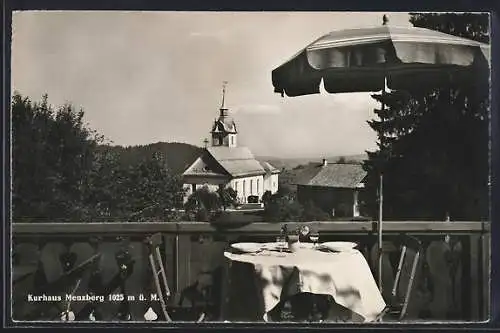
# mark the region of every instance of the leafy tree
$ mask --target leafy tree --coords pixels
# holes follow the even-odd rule
[[[208,187],[206,186],[196,190],[194,193],[190,195],[185,205],[185,209],[188,215],[191,219],[195,219],[199,221],[209,221],[213,215],[215,213],[221,210],[222,204],[219,196],[216,192],[210,191]]]
[[[13,218],[17,221],[41,221],[45,220],[82,221],[109,220],[129,221],[170,220],[179,218],[175,208],[182,207],[184,192],[180,176],[173,175],[166,166],[165,156],[156,152],[139,163],[129,165],[121,163],[120,151],[114,150],[105,145],[99,146],[105,139],[83,123],[84,112],[75,110],[73,106],[68,104],[56,109],[49,104],[46,94],[40,102],[33,102],[28,98],[16,93],[12,99],[13,152]]]
[[[87,190],[85,194],[86,203],[89,208],[89,215],[91,220],[115,220],[126,219],[126,212],[122,211],[122,207],[127,200],[124,196],[126,192],[126,182],[129,176],[128,169],[123,166],[119,163],[119,157],[117,153],[113,151],[104,150],[95,152],[93,158],[94,158],[92,170],[87,180]]]
[[[264,205],[265,207],[270,201],[272,196],[272,192],[268,190],[265,192],[264,193],[262,197],[262,202]]]
[[[225,210],[229,207],[233,207],[237,205],[238,203],[237,193],[233,188],[229,187],[222,187],[217,190],[218,194],[223,208],[223,210]]]
[[[47,220],[55,220],[62,218],[72,221],[86,219],[87,215],[87,210],[84,204],[85,181],[91,170],[93,156],[92,151],[102,139],[83,123],[84,110],[77,110],[71,105],[64,105],[56,109],[49,105],[47,95],[43,95],[41,102],[33,102],[27,97],[15,93],[12,100],[12,151],[13,163],[12,167],[13,183],[13,218],[18,221]]]
[[[278,192],[270,197],[268,202],[264,209],[264,217],[266,221],[279,222],[283,222],[298,221],[302,220],[303,209],[302,205],[298,202],[296,197],[294,193],[290,191],[286,188],[281,188]]]
[[[164,157],[160,154],[156,154],[138,164],[126,166],[120,163],[118,153],[114,150],[104,150],[95,154],[95,158],[92,173],[88,180],[90,190],[87,196],[87,205],[93,208],[91,216],[94,220],[102,219],[124,221],[170,221],[180,219],[176,210],[182,207],[183,196],[185,192],[182,185],[182,181],[179,176],[172,175],[164,165]]]
[[[315,205],[313,201],[309,200],[303,207],[303,211],[302,215],[301,220],[306,221],[326,221],[331,220],[331,218],[328,213],[323,210]]]
[[[376,93],[373,97],[386,105],[385,110],[374,110],[378,118],[368,123],[378,133],[378,151],[369,152],[369,159],[363,164],[368,173],[366,184],[366,207],[370,214],[376,215],[377,205],[375,199],[378,195],[378,174],[382,169],[384,173],[384,218],[418,218],[443,219],[448,212],[455,219],[475,219],[486,218],[488,214],[488,103],[487,75],[479,71],[477,76],[467,82],[453,82],[438,89],[427,90],[420,88],[406,92],[393,91],[383,95]],[[410,20],[415,26],[424,27],[484,42],[488,42],[488,15],[464,14],[412,14]]]
[[[178,214],[173,210],[182,208],[185,191],[184,191],[181,177],[173,175],[166,170],[164,156],[156,152],[151,159],[145,161],[134,167],[129,168],[127,178],[124,182],[125,198],[124,205],[120,205],[121,210],[127,212],[129,220],[148,221],[168,221]]]

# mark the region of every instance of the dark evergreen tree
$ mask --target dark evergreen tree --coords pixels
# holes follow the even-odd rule
[[[440,88],[426,91],[424,87],[418,87],[408,92],[396,91],[373,95],[375,99],[386,106],[384,110],[374,110],[378,118],[368,123],[378,133],[378,151],[368,153],[369,158],[363,166],[368,171],[366,197],[362,200],[368,204],[363,208],[372,216],[376,216],[378,209],[377,203],[380,171],[384,174],[384,218],[442,219],[449,214],[452,219],[483,219],[488,217],[489,194],[488,189],[489,159],[488,106],[489,101],[488,76],[485,72],[477,75],[467,82],[452,82]],[[412,14],[410,21],[416,26],[433,29],[483,42],[488,42],[488,16],[473,14]]]

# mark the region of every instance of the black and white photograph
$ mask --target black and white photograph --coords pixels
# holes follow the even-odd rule
[[[12,13],[11,56],[11,251],[10,255],[11,321],[23,325],[50,324],[149,323],[166,327],[179,323],[218,324],[244,323],[322,325],[409,323],[487,322],[490,318],[491,229],[490,224],[491,153],[490,134],[490,16],[489,12],[187,11],[120,11],[20,10]]]

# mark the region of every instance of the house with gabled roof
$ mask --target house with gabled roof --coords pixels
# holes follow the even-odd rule
[[[273,195],[278,189],[278,178],[280,171],[267,162],[257,160],[248,147],[239,147],[237,143],[237,131],[235,121],[229,116],[228,109],[224,107],[224,92],[219,117],[214,122],[211,132],[211,146],[205,147],[202,153],[183,173],[184,186],[187,190],[186,198],[199,188],[205,186],[214,191],[222,187],[232,187],[236,192],[239,203],[248,203],[253,198],[260,200],[265,192],[270,191]]]
[[[367,174],[360,163],[329,163],[324,159],[322,163],[310,164],[304,167],[296,176],[294,183],[297,187],[297,198],[303,205],[310,201],[320,208],[336,217],[360,217],[359,202],[359,194],[364,188],[364,180]]]

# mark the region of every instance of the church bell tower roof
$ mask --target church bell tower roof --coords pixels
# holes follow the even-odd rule
[[[222,101],[221,106],[219,110],[220,111],[219,116],[214,122],[211,133],[237,134],[236,125],[232,117],[229,116],[229,111],[225,104],[225,99],[226,87],[227,81],[224,81],[223,86],[222,97]]]

